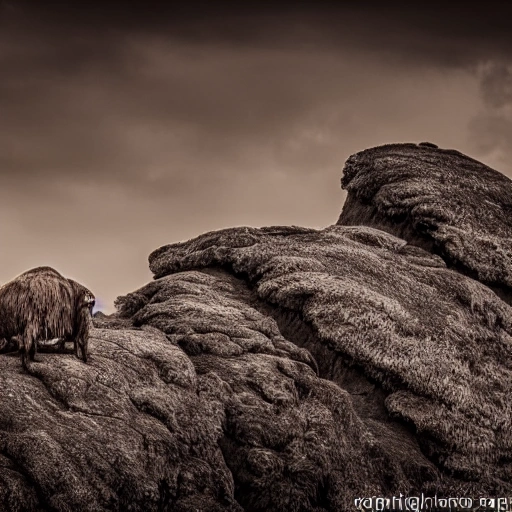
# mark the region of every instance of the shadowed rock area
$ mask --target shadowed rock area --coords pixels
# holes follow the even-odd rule
[[[413,144],[387,146],[360,153],[348,159],[344,180],[350,192],[339,222],[357,226],[334,225],[322,230],[295,227],[235,228],[208,233],[189,241],[160,247],[148,257],[156,280],[116,300],[116,315],[96,314],[89,344],[90,360],[86,365],[70,354],[41,352],[27,374],[15,352],[0,353],[0,511],[29,511],[350,511],[356,497],[431,494],[450,496],[508,496],[512,490],[512,308],[487,285],[508,287],[509,219],[496,207],[478,217],[475,204],[505,205],[508,197],[498,191],[510,181],[495,172],[453,151]],[[438,183],[442,172],[453,174],[447,185],[456,190],[456,181],[473,184],[470,194],[445,193]],[[492,270],[482,251],[493,252],[485,239],[496,245],[500,268]],[[382,189],[389,192],[380,211],[373,203]],[[415,207],[408,209],[404,191],[410,188]],[[389,205],[397,185],[396,210]],[[370,193],[365,181],[380,183]],[[13,347],[0,340],[2,352]]]

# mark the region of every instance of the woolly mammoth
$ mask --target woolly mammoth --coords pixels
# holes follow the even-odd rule
[[[51,267],[38,267],[23,273],[0,288],[0,340],[17,340],[23,366],[27,370],[27,358],[33,361],[36,353],[38,340],[61,339],[63,343],[68,340],[74,340],[74,353],[86,363],[88,352],[87,348],[92,309],[95,302],[94,295],[86,288],[72,279],[67,279]]]

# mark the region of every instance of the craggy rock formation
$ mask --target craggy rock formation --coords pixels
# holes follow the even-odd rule
[[[189,242],[162,247],[150,256],[150,267],[157,277],[173,272],[222,264],[251,282],[261,300],[274,305],[276,319],[293,331],[292,339],[310,350],[321,368],[321,376],[333,380],[342,388],[354,391],[354,405],[372,434],[402,467],[395,474],[403,474],[403,485],[421,468],[426,473],[422,458],[411,457],[412,440],[405,434],[389,425],[389,416],[401,419],[412,427],[423,454],[441,470],[466,480],[476,479],[483,484],[498,488],[511,486],[512,417],[510,413],[512,382],[512,310],[490,290],[476,281],[446,268],[441,259],[388,234],[371,228],[333,226],[321,231],[288,228],[234,229],[207,234]],[[382,395],[380,404],[373,395],[371,381]],[[143,308],[135,319],[145,319]]]
[[[131,315],[135,325],[151,325],[166,333],[170,342],[182,348],[190,358],[201,382],[204,378],[215,379],[218,394],[217,407],[224,412],[223,435],[219,440],[224,459],[234,478],[235,499],[246,510],[345,510],[350,508],[351,496],[339,491],[348,487],[359,495],[385,490],[388,480],[397,483],[393,464],[378,468],[372,460],[385,460],[386,454],[367,433],[355,412],[348,393],[332,383],[317,377],[315,363],[308,351],[298,348],[283,337],[273,319],[261,312],[263,304],[244,282],[221,270],[208,269],[203,272],[191,271],[163,277],[119,301],[122,315]]]
[[[283,338],[274,320],[259,311],[260,303],[244,282],[222,271],[202,272],[184,272],[158,280],[119,301],[123,317],[134,310],[136,304],[147,304],[133,319],[135,326],[129,327],[122,317],[113,318],[111,326],[92,330],[90,342],[91,361],[85,366],[68,354],[41,354],[31,368],[33,375],[22,373],[13,354],[3,356],[0,432],[1,462],[5,469],[0,474],[0,502],[8,510],[349,510],[352,495],[342,492],[347,486],[359,496],[384,491],[395,478],[393,465],[377,466],[374,461],[385,460],[386,454],[365,431],[346,391],[316,375],[316,364],[309,353]],[[159,328],[146,325],[140,328],[143,319]],[[98,318],[107,326],[109,318]]]
[[[39,354],[40,361],[32,365],[33,375],[21,373],[17,358],[2,356],[0,407],[0,502],[5,510],[220,510],[241,510],[232,499],[233,481],[216,443],[222,432],[221,425],[223,413],[216,405],[215,377],[198,382],[195,370],[186,355],[158,330],[147,328],[143,330],[93,329],[90,341],[91,360],[86,366],[71,355]]]
[[[485,269],[484,238],[505,249],[510,241],[507,218],[492,207],[480,222],[474,204],[507,204],[497,185],[511,183],[506,179],[453,151],[444,152],[430,145],[395,145],[364,152],[348,159],[344,183],[353,186],[339,222],[360,225],[336,225],[320,230],[293,227],[235,228],[205,234],[190,241],[161,247],[149,256],[155,280],[117,300],[118,314],[107,316],[96,313],[89,343],[90,360],[85,365],[70,354],[40,353],[28,373],[22,371],[15,353],[0,354],[0,510],[187,511],[350,511],[355,497],[426,493],[450,496],[511,495],[512,485],[512,308],[486,284],[508,288],[506,249],[497,256],[499,270]],[[466,161],[473,194],[445,194],[434,178],[420,182],[421,175],[464,172],[454,164]],[[388,203],[395,189],[384,182],[384,176],[399,189],[396,212]],[[381,183],[362,200],[365,181]],[[380,210],[375,205],[383,190],[389,200]],[[407,210],[406,189],[417,205]]]
[[[512,281],[512,182],[500,173],[456,151],[440,149],[431,145],[395,144],[368,149],[351,156],[347,161],[344,170],[342,185],[349,193],[338,223],[342,225],[367,225],[389,232],[441,255],[448,263],[483,282],[501,288],[510,299]]]

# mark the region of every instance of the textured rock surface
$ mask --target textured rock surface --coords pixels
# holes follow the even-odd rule
[[[165,246],[151,253],[150,266],[157,279],[117,300],[117,315],[96,314],[89,347],[89,364],[44,346],[27,375],[12,347],[0,339],[0,382],[0,510],[13,511],[333,511],[351,511],[354,497],[428,493],[451,496],[510,495],[512,488],[512,309],[484,283],[507,288],[510,229],[506,213],[508,180],[462,155],[425,145],[401,145],[369,150],[348,159],[344,181],[350,193],[339,222],[374,226],[334,226],[321,230],[292,227],[236,228],[208,233],[186,242]],[[489,208],[479,213],[477,206],[489,203]],[[480,278],[482,283],[463,274],[460,270]]]
[[[355,413],[349,394],[333,384],[316,376],[316,366],[309,353],[284,339],[273,319],[260,311],[265,308],[246,284],[223,271],[210,269],[206,272],[182,272],[157,280],[120,301],[123,314],[132,314],[135,325],[149,324],[167,333],[170,341],[179,346],[189,355],[200,380],[213,374],[218,381],[219,406],[225,413],[224,437],[220,442],[226,463],[232,472],[235,483],[235,498],[247,510],[344,510],[350,507],[352,494],[339,492],[350,488],[356,496],[380,491],[400,483],[392,459],[383,465],[376,465],[372,459],[386,460],[385,454],[371,436]]]
[[[181,272],[156,281],[118,301],[123,315],[112,318],[97,316],[95,323],[102,326],[91,331],[91,360],[86,366],[71,355],[40,353],[30,376],[22,372],[16,353],[2,355],[0,441],[2,471],[0,475],[0,503],[9,510],[348,510],[353,496],[364,496],[400,488],[407,482],[397,465],[356,414],[349,394],[330,381],[318,378],[316,365],[310,354],[285,339],[261,302],[244,282],[221,270]],[[429,481],[436,483],[437,473],[426,459],[419,464]]]
[[[441,259],[388,234],[371,228],[333,226],[321,231],[288,228],[234,229],[206,234],[189,242],[163,247],[150,255],[150,268],[158,276],[185,269],[222,265],[247,278],[253,285],[260,299],[274,305],[276,318],[296,331],[294,341],[310,349],[322,370],[321,374],[345,388],[354,388],[354,404],[372,432],[385,445],[385,438],[391,439],[389,449],[399,463],[406,482],[422,462],[406,452],[394,451],[394,447],[404,447],[408,436],[389,426],[388,415],[412,425],[423,453],[445,473],[493,487],[511,488],[512,464],[511,394],[512,386],[512,309],[487,287],[446,267]],[[350,376],[350,367],[358,369],[378,387],[377,393],[362,378]],[[375,397],[381,390],[383,407],[379,411]],[[299,319],[309,327],[301,337]]]
[[[506,288],[509,294],[512,281],[512,182],[500,173],[456,151],[415,144],[395,144],[371,148],[351,156],[345,164],[342,186],[348,190],[348,197],[338,222],[342,225],[368,225],[387,231],[418,245],[430,248],[443,256],[450,265],[454,265],[484,282]]]
[[[40,354],[29,375],[22,372],[17,354],[2,356],[0,412],[0,510],[195,510],[241,510],[233,501],[233,482],[216,442],[222,434],[223,415],[211,393],[218,392],[207,378],[198,383],[194,367],[181,349],[169,343],[162,333],[149,327],[144,330],[93,330],[91,341],[91,362],[85,365],[71,355],[55,354]]]

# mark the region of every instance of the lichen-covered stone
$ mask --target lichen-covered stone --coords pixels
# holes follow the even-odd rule
[[[440,149],[432,146],[409,144],[391,144],[368,149],[350,156],[345,165],[342,185],[349,193],[338,222],[342,225],[368,225],[387,231],[411,242],[433,250],[444,257],[447,262],[486,283],[505,288],[508,297],[512,286],[512,180],[483,164],[457,151]]]
[[[5,468],[0,474],[0,510],[10,511],[53,510],[61,511],[162,510],[193,510],[192,505],[201,510],[241,511],[233,497],[233,481],[218,444],[223,435],[224,412],[215,397],[218,389],[208,384],[208,377],[199,385],[194,367],[180,348],[170,343],[162,332],[148,327],[142,330],[96,329],[91,330],[91,360],[87,365],[68,354],[39,354],[30,375],[21,371],[18,359],[11,354],[1,355],[0,394],[0,467]]]
[[[262,301],[273,305],[275,318],[296,331],[290,338],[310,350],[318,362],[322,376],[331,379],[343,388],[363,386],[367,399],[355,398],[370,429],[384,444],[387,437],[399,451],[412,442],[411,438],[389,422],[389,416],[403,420],[413,428],[422,451],[445,475],[454,474],[466,480],[476,480],[485,486],[511,488],[512,424],[511,408],[512,374],[512,309],[486,286],[446,267],[441,258],[382,231],[366,227],[332,226],[320,231],[289,228],[241,228],[207,234],[183,244],[166,246],[150,255],[150,266],[157,277],[188,269],[221,266],[247,278]],[[377,389],[348,373],[347,368],[357,368]],[[397,452],[396,456],[406,474],[412,458]],[[368,414],[368,405],[383,408],[388,417]],[[288,323],[283,314],[292,315]]]

